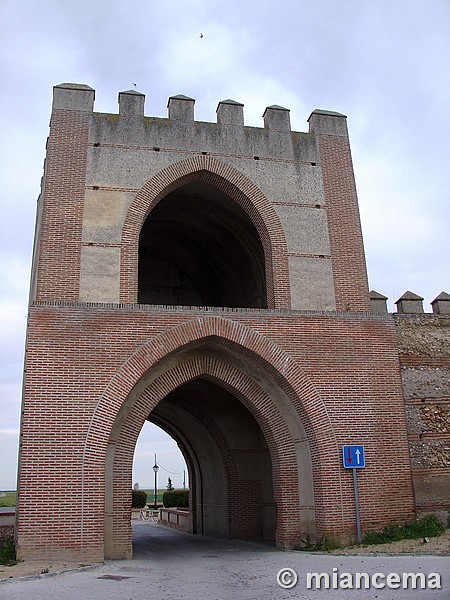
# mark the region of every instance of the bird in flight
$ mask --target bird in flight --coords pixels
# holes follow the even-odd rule
[[[200,33],[199,37],[202,38],[204,37],[202,33]]]

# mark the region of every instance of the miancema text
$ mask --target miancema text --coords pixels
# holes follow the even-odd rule
[[[392,573],[386,574],[378,572],[371,574],[364,572],[353,573],[345,572],[340,573],[337,568],[333,568],[332,573],[307,573],[306,582],[307,589],[368,589],[372,588],[379,589],[441,589],[441,577],[439,573],[430,573],[427,575],[423,573]]]

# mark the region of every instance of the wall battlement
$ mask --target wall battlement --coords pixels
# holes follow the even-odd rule
[[[63,83],[54,86],[53,109],[75,110],[94,112],[95,90],[86,84]],[[326,128],[335,135],[347,135],[345,124],[346,116],[337,112],[320,109],[314,109],[309,118],[311,130],[322,132]],[[217,119],[217,124],[223,126],[244,126],[244,104],[231,99],[227,99],[219,102],[216,109]],[[195,99],[180,94],[169,97],[167,106],[169,120],[188,123],[194,120],[194,113]],[[133,117],[144,116],[145,108],[145,95],[137,90],[127,90],[118,93],[119,115],[123,117]],[[263,129],[282,132],[291,132],[290,117],[290,110],[278,105],[272,105],[265,108],[263,115]]]
[[[198,152],[203,155],[228,154],[243,158],[259,159],[272,158],[303,163],[315,167],[322,163],[318,140],[321,135],[348,139],[347,116],[340,113],[322,109],[314,109],[308,118],[309,128],[308,132],[291,131],[290,110],[278,105],[272,105],[264,108],[262,127],[246,126],[244,119],[244,104],[231,99],[226,99],[219,102],[216,109],[216,122],[195,121],[195,99],[181,94],[168,97],[167,117],[145,116],[145,95],[137,90],[127,90],[118,93],[118,113],[100,113],[94,111],[95,90],[87,84],[63,83],[53,87],[53,115],[60,115],[60,119],[66,120],[77,113],[90,119],[89,134],[89,144],[97,148],[102,145],[125,145],[129,148],[142,148],[163,152],[168,149]]]
[[[450,315],[450,296],[447,292],[443,291],[433,300],[430,303],[432,309],[432,313],[425,313],[423,305],[424,298],[410,291],[406,291],[395,303],[397,306],[396,314],[421,314],[444,315]],[[387,302],[388,298],[378,292],[371,290],[369,294],[371,306],[371,310],[376,313],[388,313]]]

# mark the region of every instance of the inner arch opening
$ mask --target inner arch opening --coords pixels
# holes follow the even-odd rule
[[[141,230],[139,244],[138,303],[162,305],[205,306],[239,308],[267,308],[267,297],[264,252],[260,237],[253,223],[244,210],[224,193],[207,183],[199,181],[181,187],[164,197],[149,214]]]
[[[207,325],[208,335],[200,338],[191,321],[175,328],[177,339],[183,339],[185,344],[149,365],[151,354],[145,346],[145,355],[133,358],[138,377],[123,401],[112,426],[105,463],[105,557],[115,559],[132,558],[131,522],[125,516],[130,514],[130,495],[133,451],[140,431],[146,419],[156,423],[177,441],[189,470],[190,491],[198,495],[190,504],[196,511],[192,532],[222,536],[259,538],[262,524],[263,539],[270,540],[279,548],[289,548],[307,538],[316,540],[316,516],[310,438],[301,418],[302,406],[298,392],[309,402],[311,391],[301,372],[295,371],[297,386],[293,391],[277,367],[289,364],[290,358],[279,352],[271,352],[275,346],[254,332],[242,335],[248,329],[236,323],[225,338],[220,328],[225,320],[206,316],[201,327]],[[253,518],[246,522],[247,513],[240,510],[255,491]],[[213,518],[220,512],[219,526],[212,530],[208,512]],[[261,440],[261,446],[245,446],[249,439]],[[247,523],[254,523],[253,533],[243,530]],[[225,412],[214,404],[222,397]],[[300,412],[294,411],[291,402],[300,402]],[[227,436],[220,435],[222,424],[226,424]],[[260,354],[256,355],[249,349],[256,346]],[[230,511],[227,527],[223,517]],[[311,441],[315,450],[314,428]],[[202,480],[200,486],[195,479],[198,475]],[[246,346],[241,345],[234,338],[244,341]],[[253,469],[257,457],[261,462]],[[258,358],[267,357],[262,365]],[[189,335],[181,335],[189,327]],[[204,489],[212,494],[202,495]]]
[[[188,465],[190,489],[189,526],[187,532],[229,538],[251,539],[274,543],[276,527],[276,508],[273,490],[272,465],[268,447],[260,427],[250,411],[232,394],[220,386],[202,377],[188,382],[168,394],[149,415],[148,420],[163,429],[173,437],[179,445]]]
[[[147,420],[140,432],[135,448],[133,462],[133,488],[147,491],[147,502],[149,506],[154,503],[154,485],[155,481],[153,467],[156,455],[156,461],[159,467],[156,478],[158,494],[156,499],[159,505],[162,501],[162,493],[168,489],[169,481],[175,489],[189,489],[189,471],[182,452],[176,439],[161,427]]]

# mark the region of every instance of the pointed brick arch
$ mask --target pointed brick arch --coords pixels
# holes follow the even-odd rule
[[[246,325],[230,319],[213,316],[192,319],[171,328],[147,342],[130,358],[121,367],[113,378],[97,404],[92,418],[86,443],[86,452],[89,446],[89,438],[98,434],[103,438],[105,430],[112,431],[115,418],[121,408],[124,399],[149,370],[157,366],[159,362],[171,355],[197,343],[212,339],[224,347],[230,346],[237,350],[241,355],[255,360],[285,389],[297,412],[306,420],[305,429],[310,432],[313,439],[334,437],[334,430],[325,405],[314,387],[294,359],[274,342]]]
[[[251,219],[259,235],[264,250],[266,271],[267,299],[269,308],[290,308],[290,291],[287,246],[284,232],[277,214],[271,203],[259,189],[248,178],[235,168],[209,156],[200,155],[173,164],[159,172],[147,182],[137,194],[128,211],[122,231],[120,287],[120,302],[131,303],[136,302],[138,290],[138,247],[139,235],[146,217],[159,201],[171,192],[187,184],[200,181],[218,189],[239,205]]]
[[[210,316],[189,320],[168,330],[149,341],[122,365],[99,400],[91,421],[83,455],[83,506],[88,506],[93,499],[86,496],[105,476],[105,455],[97,453],[100,446],[114,454],[125,431],[134,439],[148,414],[144,416],[149,407],[142,404],[146,397],[142,395],[142,402],[136,403],[136,393],[143,394],[152,381],[143,381],[150,376],[158,384],[152,390],[152,400],[157,402],[183,381],[192,379],[193,373],[201,373],[214,379],[221,385],[230,389],[251,411],[265,432],[267,444],[273,438],[269,424],[273,409],[279,410],[265,391],[242,370],[233,369],[225,357],[214,371],[209,370],[215,359],[207,353],[212,346],[237,353],[245,363],[258,365],[286,396],[286,406],[291,404],[304,428],[304,439],[297,440],[308,444],[311,456],[312,476],[314,487],[314,506],[308,508],[315,511],[317,531],[326,530],[323,504],[326,491],[323,487],[321,470],[325,469],[330,472],[327,481],[340,489],[339,453],[334,429],[324,404],[314,387],[291,356],[270,340],[247,326],[225,318]],[[181,361],[177,370],[169,370],[166,365],[172,360],[178,361],[181,354],[199,346],[207,349],[201,369]],[[285,452],[290,443],[278,445],[283,436],[271,444],[271,453]],[[92,529],[93,514],[83,514],[82,528]],[[335,511],[327,510],[335,522],[344,522],[338,506]],[[293,530],[284,532],[280,524],[281,545],[287,544]],[[130,409],[143,411],[140,416],[128,421]],[[124,406],[134,392],[135,398],[129,407]],[[98,523],[98,531],[103,535],[103,523]],[[129,476],[126,468],[122,474],[124,478]],[[106,487],[108,487],[108,473],[106,473]],[[239,388],[237,382],[244,387]]]
[[[297,457],[294,440],[283,417],[272,398],[247,374],[221,359],[203,354],[182,362],[164,372],[147,387],[132,404],[126,418],[121,424],[114,445],[114,459],[111,467],[112,471],[108,478],[114,482],[114,500],[107,515],[113,523],[113,539],[127,540],[129,542],[121,550],[131,547],[131,529],[129,521],[121,516],[129,510],[130,475],[132,467],[134,448],[140,431],[150,412],[171,392],[184,384],[197,378],[206,379],[224,388],[243,403],[256,419],[264,436],[270,452],[272,463],[274,488],[278,504],[277,543],[280,547],[290,547],[315,531],[311,531],[311,523],[303,524],[302,519],[302,511],[311,512],[311,506],[302,498],[311,490],[304,490],[304,494],[299,494]],[[305,458],[301,465],[300,478],[311,480],[311,461]],[[230,461],[229,452],[225,447],[218,430],[214,437],[226,462]],[[229,464],[227,470],[230,474],[233,470],[233,464]],[[124,558],[113,554],[111,558]],[[107,557],[111,551],[108,547]],[[231,478],[229,485],[234,484]]]

